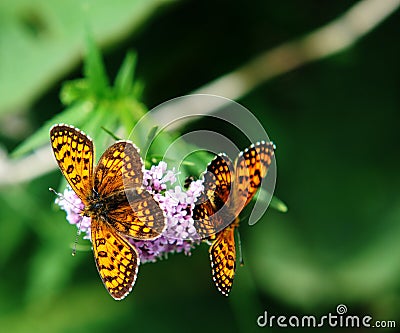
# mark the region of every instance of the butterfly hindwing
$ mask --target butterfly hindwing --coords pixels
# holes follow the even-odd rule
[[[71,187],[86,206],[87,202],[87,198],[92,195],[93,181],[93,168],[94,150],[92,140],[84,133],[71,126],[63,124],[59,124],[52,127],[50,131],[50,137],[54,155],[62,173]]]
[[[110,222],[117,231],[132,238],[140,240],[150,240],[158,238],[166,228],[166,223],[165,216],[163,211],[153,197],[147,190],[140,188],[136,189],[129,189],[116,193],[108,198],[112,207],[109,211],[108,216]]]
[[[101,278],[106,288],[112,297],[117,300],[123,299],[132,289],[137,277],[139,262],[139,256],[137,250],[124,238],[111,228],[95,219],[92,219],[91,226],[91,233],[94,255],[97,268]]]
[[[196,204],[193,210],[193,214],[194,226],[196,230],[198,237],[204,239],[216,234],[217,232],[217,224],[215,221],[215,217],[213,217],[214,212],[214,208],[210,200],[207,199],[206,201],[199,204]]]
[[[212,276],[215,284],[218,289],[223,295],[228,296],[232,287],[236,265],[236,253],[234,237],[234,233],[235,227],[233,223],[217,234],[215,240],[212,244],[209,250],[210,259],[212,270]]]

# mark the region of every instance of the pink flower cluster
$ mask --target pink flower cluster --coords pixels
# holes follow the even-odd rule
[[[166,258],[169,253],[178,253],[182,252],[189,256],[192,248],[200,242],[195,229],[192,215],[192,211],[197,198],[202,194],[203,188],[202,180],[192,181],[187,191],[185,191],[178,185],[174,185],[177,182],[175,170],[167,170],[167,164],[163,161],[155,166],[153,165],[150,170],[144,170],[143,181],[143,185],[153,196],[163,210],[165,214],[167,222],[167,226],[164,232],[159,238],[149,241],[129,240],[138,250],[140,257],[141,263],[150,262],[154,262],[159,259]],[[81,216],[80,213],[84,207],[84,205],[72,189],[68,188],[64,191],[63,198],[57,198],[56,202],[67,214],[67,219],[69,223],[77,226],[81,232],[85,233],[84,239],[91,239],[90,234],[90,218]]]

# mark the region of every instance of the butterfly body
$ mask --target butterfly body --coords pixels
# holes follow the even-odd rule
[[[98,218],[107,221],[107,211],[109,210],[107,206],[107,202],[94,190],[93,189],[93,194],[84,201],[85,206],[81,213],[82,217],[83,216],[94,218]]]
[[[251,200],[260,186],[263,179],[266,175],[274,154],[274,143],[261,141],[241,152],[234,164],[225,154],[220,154],[209,164],[203,177],[205,190],[194,207],[193,214],[194,224],[199,237],[212,241],[209,251],[213,279],[216,286],[223,295],[228,296],[232,287],[236,264],[236,252],[234,236],[235,230],[239,225],[239,215],[243,209]]]
[[[138,150],[130,141],[118,141],[109,147],[100,158],[96,167],[93,171],[94,155],[93,141],[85,134],[72,126],[62,124],[51,127],[50,136],[54,155],[61,171],[71,187],[84,204],[81,215],[91,217],[91,237],[96,265],[103,283],[112,297],[117,300],[124,298],[131,290],[136,280],[140,260],[137,249],[124,237],[147,240],[158,238],[165,229],[166,225],[164,213],[150,193],[145,190],[142,185],[143,177],[143,162],[140,157]]]

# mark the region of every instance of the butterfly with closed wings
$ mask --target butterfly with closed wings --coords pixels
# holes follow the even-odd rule
[[[195,206],[193,212],[194,225],[199,236],[212,242],[209,251],[212,270],[212,277],[217,288],[223,295],[228,296],[232,287],[236,265],[236,252],[234,236],[235,230],[239,225],[239,215],[243,209],[252,199],[261,185],[262,181],[266,176],[273,159],[275,146],[272,142],[260,141],[241,152],[234,163],[224,154],[220,154],[212,160],[203,176],[204,182],[204,191]]]

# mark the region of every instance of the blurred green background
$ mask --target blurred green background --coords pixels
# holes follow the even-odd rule
[[[102,286],[90,250],[71,257],[71,246],[77,230],[65,222],[65,213],[53,208],[54,195],[47,190],[49,186],[57,187],[62,175],[50,165],[31,164],[26,156],[13,159],[9,153],[62,109],[59,93],[63,82],[81,77],[86,33],[91,30],[104,55],[107,72],[113,79],[129,49],[138,53],[137,76],[144,84],[143,102],[149,109],[171,98],[189,93],[230,72],[235,71],[262,53],[308,34],[340,17],[355,5],[372,1],[321,2],[316,0],[271,2],[121,1],[18,1],[3,1],[0,5],[0,208],[0,332],[108,332],[112,331],[217,332],[283,331],[278,328],[257,328],[256,319],[266,310],[272,315],[335,314],[337,304],[346,304],[349,315],[370,315],[376,320],[400,320],[400,184],[399,125],[400,49],[398,38],[400,13],[396,11],[349,48],[264,80],[244,91],[237,100],[257,116],[276,145],[278,173],[276,195],[288,204],[289,211],[285,214],[269,209],[262,220],[252,227],[244,223],[240,227],[245,266],[238,267],[231,295],[227,299],[218,293],[212,283],[206,244],[201,245],[189,258],[179,253],[161,262],[141,266],[139,278],[132,293],[122,302],[115,302]],[[282,64],[305,61],[306,57],[282,59]],[[344,36],[350,27],[343,25]]]

